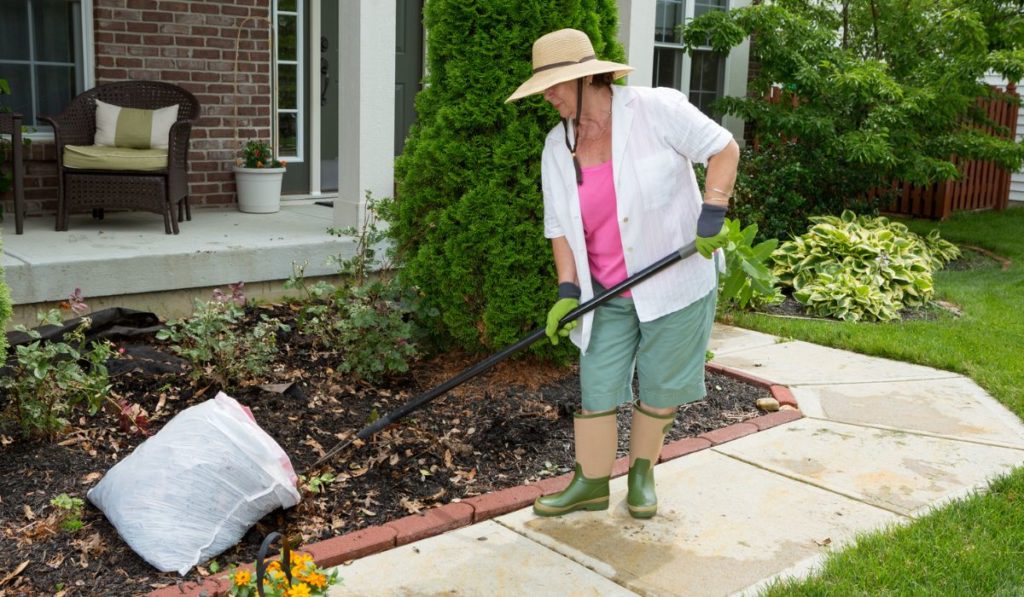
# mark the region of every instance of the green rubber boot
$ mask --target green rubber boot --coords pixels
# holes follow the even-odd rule
[[[627,506],[632,517],[643,519],[652,518],[657,513],[657,498],[655,489],[654,466],[658,460],[665,435],[670,428],[675,418],[675,413],[664,415],[656,415],[644,410],[638,402],[633,408],[630,443],[630,465],[627,481]]]
[[[597,511],[607,509],[609,505],[609,480],[615,457],[617,441],[616,410],[586,415],[576,414],[574,418],[574,426],[576,457],[575,473],[570,483],[563,491],[536,499],[533,508],[536,515],[543,516],[557,516],[579,510]]]

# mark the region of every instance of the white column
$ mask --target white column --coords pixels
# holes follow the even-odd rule
[[[629,85],[650,87],[653,79],[656,4],[655,0],[618,0],[620,25],[618,36],[626,51],[627,63],[635,69],[626,79]]]
[[[308,46],[307,71],[309,95],[309,110],[308,117],[310,125],[310,132],[308,142],[309,149],[306,155],[308,165],[310,194],[314,196],[321,196],[321,113],[320,94],[321,86],[320,63],[321,55],[320,46],[322,33],[321,24],[321,0],[310,0],[306,8],[309,12],[309,38],[306,44]]]
[[[364,196],[367,189],[377,198],[392,197],[394,185],[394,133],[396,4],[392,1],[368,0],[347,0],[339,3],[339,192],[334,204],[333,223],[335,227],[358,226],[363,215]]]

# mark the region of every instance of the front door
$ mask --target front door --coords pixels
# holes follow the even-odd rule
[[[400,155],[410,128],[416,119],[414,100],[416,94],[420,89],[420,83],[423,73],[423,33],[422,18],[423,0],[396,0],[396,41],[395,126],[395,156]]]

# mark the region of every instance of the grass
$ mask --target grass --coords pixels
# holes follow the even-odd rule
[[[907,221],[907,225],[920,234],[938,227],[943,238],[960,244],[981,247],[1013,261],[1007,272],[994,262],[964,271],[941,271],[935,277],[936,299],[954,303],[963,310],[962,318],[943,313],[938,319],[884,324],[873,324],[787,319],[752,313],[735,313],[732,324],[772,334],[957,372],[970,377],[1020,417],[1024,413],[1024,207],[1005,211],[957,215],[943,222]],[[950,504],[907,526],[899,526],[860,537],[852,547],[831,555],[816,575],[804,581],[779,583],[768,589],[767,595],[874,594],[1024,595],[1024,468],[993,483],[987,493]]]

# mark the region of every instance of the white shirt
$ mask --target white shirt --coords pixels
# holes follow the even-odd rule
[[[617,216],[627,272],[631,275],[694,241],[702,200],[692,166],[692,162],[703,162],[724,149],[733,137],[730,133],[690,104],[681,92],[668,88],[645,88],[612,85],[612,164],[617,203]],[[566,237],[573,254],[583,302],[594,297],[573,162],[565,143],[565,132],[560,122],[548,133],[542,155],[542,182],[544,202],[544,233],[547,238]],[[631,290],[638,317],[644,323],[679,310],[701,298],[717,286],[714,262],[697,254],[664,270]],[[580,325],[570,333],[570,338],[585,354],[589,341],[593,319],[592,311],[583,317]]]

